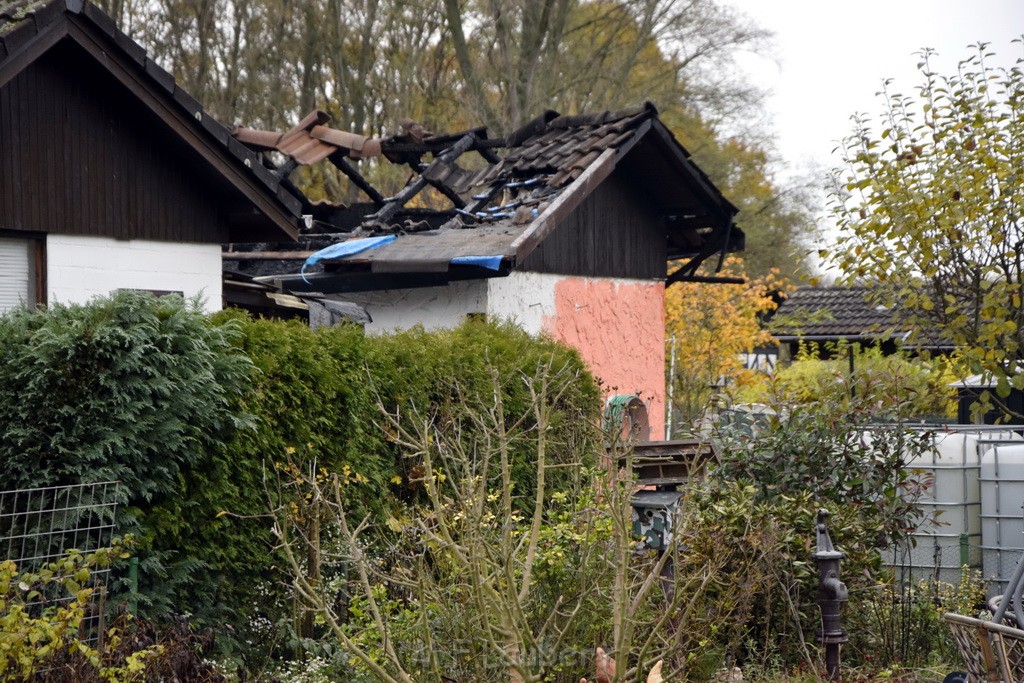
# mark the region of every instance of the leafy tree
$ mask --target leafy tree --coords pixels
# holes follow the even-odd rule
[[[666,330],[670,343],[668,367],[674,424],[685,431],[702,417],[713,395],[713,387],[723,381],[742,384],[751,378],[742,361],[742,354],[751,352],[757,347],[771,342],[771,335],[760,325],[760,317],[776,307],[770,291],[782,286],[776,272],[769,277],[754,279],[744,285],[726,284],[679,283],[666,290]],[[745,263],[737,258],[729,258],[722,272],[731,276],[743,276]]]
[[[739,100],[749,104],[758,94],[744,83],[723,77],[737,48],[758,48],[767,34],[712,0],[679,3],[668,0],[634,0],[630,2],[565,0],[484,2],[477,0],[442,0],[459,73],[466,86],[463,92],[464,104],[491,127],[505,132],[546,107],[572,113],[652,98],[667,108],[681,102],[696,110],[725,113]]]
[[[919,67],[923,81],[914,97],[895,93],[887,82],[879,133],[862,117],[844,147],[844,167],[835,173],[831,199],[841,234],[835,248],[823,255],[843,271],[846,283],[870,283],[879,303],[903,310],[915,342],[925,342],[937,335],[955,344],[970,371],[994,380],[997,392],[983,401],[1004,399],[1012,388],[1024,389],[1024,302],[1021,285],[1024,269],[1024,224],[1021,219],[1024,157],[1024,73],[1019,66],[1009,70],[989,67],[986,46],[980,43],[975,54],[960,63],[956,75],[939,76],[930,69],[931,51],[924,51]]]

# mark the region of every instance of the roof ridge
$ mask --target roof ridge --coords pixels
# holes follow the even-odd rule
[[[637,117],[637,120],[634,125],[657,115],[657,109],[651,102],[646,101],[641,105],[614,110],[610,110],[589,114],[564,115],[553,119],[548,124],[548,128],[573,128],[587,126],[599,126],[606,123]]]
[[[189,119],[228,156],[237,160],[258,185],[262,185],[296,219],[301,216],[302,203],[277,176],[265,168],[259,155],[232,138],[230,129],[216,119],[155,60],[144,47],[120,29],[112,18],[97,5],[87,0],[15,0],[0,7],[0,70],[11,56],[19,53],[39,34],[49,29],[58,19],[67,14],[74,15],[76,21],[86,22],[109,41],[108,48],[122,55],[131,68],[137,68],[141,77],[150,82],[153,92],[164,91],[167,95],[167,103],[169,107],[178,109]]]

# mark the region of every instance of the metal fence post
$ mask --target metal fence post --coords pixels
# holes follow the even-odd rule
[[[129,611],[134,616],[138,616],[138,571],[139,561],[137,557],[131,557],[129,560],[128,569],[129,591]]]

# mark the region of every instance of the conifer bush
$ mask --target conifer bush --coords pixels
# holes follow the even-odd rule
[[[155,298],[144,293],[122,292],[85,306],[54,305],[44,312],[17,311],[0,319],[0,477],[8,489],[119,479],[129,504],[151,503],[176,492],[183,474],[203,459],[206,450],[223,442],[242,421],[228,403],[245,385],[252,364],[232,346],[233,325],[210,325],[200,313],[177,297]]]
[[[232,405],[234,397],[245,389],[253,365],[233,344],[237,325],[211,325],[195,304],[176,297],[156,298],[145,293],[121,292],[83,306],[54,304],[44,311],[17,311],[0,318],[0,479],[5,489],[113,481],[121,481],[118,520],[122,532],[134,532],[140,540],[141,607],[145,614],[165,614],[176,610],[179,597],[192,593],[210,566],[201,547],[200,523],[189,514],[195,506],[187,491],[214,486],[219,472],[209,459],[249,419]],[[201,589],[198,598],[212,597]]]

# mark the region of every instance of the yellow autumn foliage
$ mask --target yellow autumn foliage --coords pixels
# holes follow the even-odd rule
[[[788,288],[788,284],[775,269],[764,276],[747,280],[746,284],[679,283],[667,288],[665,300],[666,312],[667,368],[674,435],[684,431],[702,417],[717,387],[726,384],[746,384],[756,379],[755,372],[744,369],[743,355],[773,341],[770,333],[761,326],[760,319],[778,306],[771,293]],[[746,277],[743,259],[729,256],[718,276]]]

